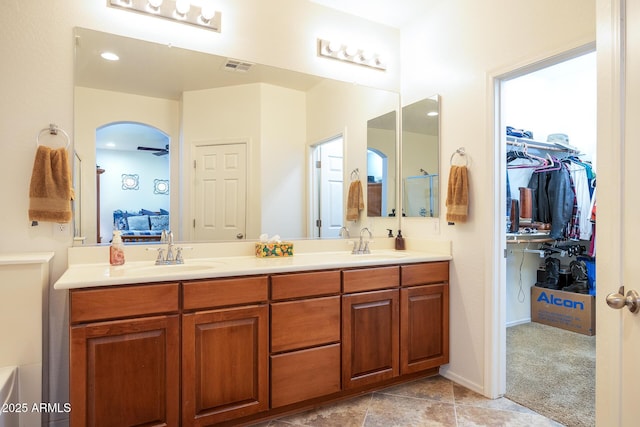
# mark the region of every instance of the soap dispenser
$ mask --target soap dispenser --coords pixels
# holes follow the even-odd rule
[[[110,248],[110,264],[115,266],[119,265],[123,265],[125,262],[124,251],[124,247],[121,236],[121,230],[113,230],[113,236]]]
[[[405,250],[405,242],[400,230],[398,230],[398,233],[396,237],[395,244],[395,249],[398,250]]]

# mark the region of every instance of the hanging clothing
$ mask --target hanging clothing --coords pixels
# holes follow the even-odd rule
[[[570,173],[575,189],[577,203],[578,217],[577,238],[581,240],[590,240],[592,232],[592,228],[590,220],[591,210],[591,198],[589,174],[583,163],[575,162],[572,158],[571,161],[566,163]]]
[[[574,203],[574,193],[571,189],[571,185],[569,171],[564,167],[560,167],[555,170],[546,170],[536,171],[532,174],[528,187],[534,190],[533,197],[532,216],[534,221],[551,224],[550,235],[551,239],[559,239],[564,237],[565,228],[571,219]]]

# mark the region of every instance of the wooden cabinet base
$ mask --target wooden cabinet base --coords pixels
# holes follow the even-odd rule
[[[333,394],[340,391],[340,364],[341,356],[340,343],[327,346],[271,356],[271,406],[275,408],[321,396]]]
[[[71,352],[71,371],[70,386],[72,411],[70,425],[87,427],[136,425],[155,426],[179,426],[179,321],[177,315],[146,318],[112,321],[74,327],[70,330]]]

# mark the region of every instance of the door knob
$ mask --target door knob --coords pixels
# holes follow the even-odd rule
[[[243,239],[244,237],[243,233],[238,233],[236,236],[237,239]]]
[[[640,309],[640,294],[634,290],[629,290],[624,296],[624,287],[621,287],[617,293],[612,293],[606,296],[606,300],[607,304],[611,307],[615,309],[621,309],[626,306],[633,314],[637,313]]]

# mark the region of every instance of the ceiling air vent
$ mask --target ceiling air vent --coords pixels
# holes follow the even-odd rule
[[[223,69],[227,70],[227,71],[246,72],[251,68],[253,64],[251,63],[246,62],[232,59],[227,59],[227,60],[223,66]]]

